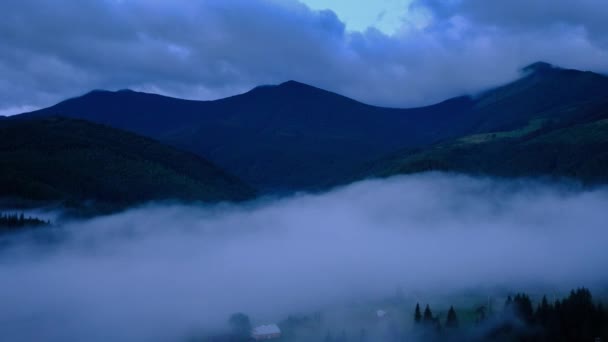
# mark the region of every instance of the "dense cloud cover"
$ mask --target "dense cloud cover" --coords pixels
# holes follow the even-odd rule
[[[453,96],[476,92],[513,79],[518,76],[518,69],[535,61],[542,60],[568,67],[608,72],[607,17],[608,5],[602,0],[577,1],[575,6],[568,0],[491,1],[471,0],[446,1],[418,0],[403,10],[403,26],[391,35],[372,28],[361,32],[347,30],[338,16],[330,10],[316,11],[295,0],[210,0],[200,1],[178,0],[87,0],[83,1],[5,0],[0,3],[0,74],[0,114],[9,114],[51,104],[70,96],[79,95],[93,88],[119,89],[130,88],[188,98],[211,99],[235,94],[261,84],[271,84],[293,79],[341,93],[369,103],[394,106],[410,106],[427,104]]]
[[[75,222],[57,228],[55,242],[43,243],[38,235],[5,239],[0,257],[0,335],[11,341],[45,340],[128,341],[174,340],[191,332],[222,327],[230,313],[243,311],[250,315],[256,324],[282,319],[288,313],[308,312],[345,301],[391,295],[399,286],[405,294],[427,301],[437,295],[482,288],[504,287],[517,292],[537,285],[552,291],[580,286],[600,286],[608,283],[608,255],[605,251],[608,189],[580,190],[573,186],[543,184],[525,181],[501,181],[440,174],[426,174],[359,183],[322,194],[270,199],[239,206],[225,205],[210,207],[171,205],[153,205],[87,221]]]

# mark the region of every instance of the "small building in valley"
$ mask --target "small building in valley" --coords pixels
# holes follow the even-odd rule
[[[281,331],[279,327],[275,324],[270,324],[268,325],[264,325],[256,327],[252,331],[252,338],[257,341],[277,339],[281,337]]]

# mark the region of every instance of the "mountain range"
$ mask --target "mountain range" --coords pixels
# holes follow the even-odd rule
[[[608,77],[596,73],[561,68],[540,62],[522,69],[520,79],[476,95],[456,97],[431,106],[407,109],[371,106],[331,92],[293,81],[274,86],[260,86],[246,93],[214,101],[194,101],[132,91],[94,91],[47,108],[5,119],[4,123],[19,120],[26,121],[57,117],[76,119],[114,128],[142,136],[183,151],[184,155],[194,155],[213,164],[262,193],[270,193],[320,189],[362,178],[432,170],[439,170],[511,176],[567,176],[591,182],[608,182],[605,149],[608,137],[604,120],[608,119]]]
[[[364,162],[406,146],[416,146],[467,132],[457,119],[472,104],[468,98],[455,99],[431,107],[409,110],[383,108],[366,105],[345,97],[303,84],[291,81],[277,86],[262,86],[243,94],[216,101],[189,101],[125,90],[116,92],[96,91],[23,116],[34,117],[62,116],[82,119],[137,133],[197,154],[212,161],[262,191],[289,191],[293,189],[310,189],[326,183],[352,170]]]

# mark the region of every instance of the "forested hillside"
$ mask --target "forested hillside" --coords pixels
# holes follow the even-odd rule
[[[512,131],[473,135],[442,143],[423,149],[405,150],[386,159],[370,163],[358,177],[381,176],[379,177],[428,171],[442,171],[510,177],[532,177],[571,178],[589,184],[608,184],[608,118],[608,104],[594,112],[599,120],[578,123],[558,124],[542,121],[533,121],[525,128]]]
[[[175,199],[193,201],[244,200],[254,195],[254,191],[242,182],[194,154],[183,152],[150,139],[108,127],[79,120],[60,118],[45,118],[31,120],[13,119],[3,120],[0,125],[0,197],[59,202],[79,205],[88,201],[110,204],[114,206],[128,205],[147,201]]]

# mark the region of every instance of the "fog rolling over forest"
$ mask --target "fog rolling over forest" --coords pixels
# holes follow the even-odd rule
[[[47,231],[6,237],[2,242],[8,246],[0,255],[0,334],[6,341],[178,341],[196,333],[225,329],[228,316],[235,312],[247,312],[255,325],[277,321],[292,313],[311,312],[342,303],[391,295],[398,287],[408,296],[427,302],[434,296],[484,288],[506,288],[515,291],[537,287],[557,291],[579,286],[597,287],[608,284],[606,244],[608,215],[608,189],[579,190],[576,186],[525,181],[508,181],[439,174],[426,174],[361,182],[325,193],[263,200],[248,204],[211,206],[151,205],[104,217],[57,226],[50,241]]]

